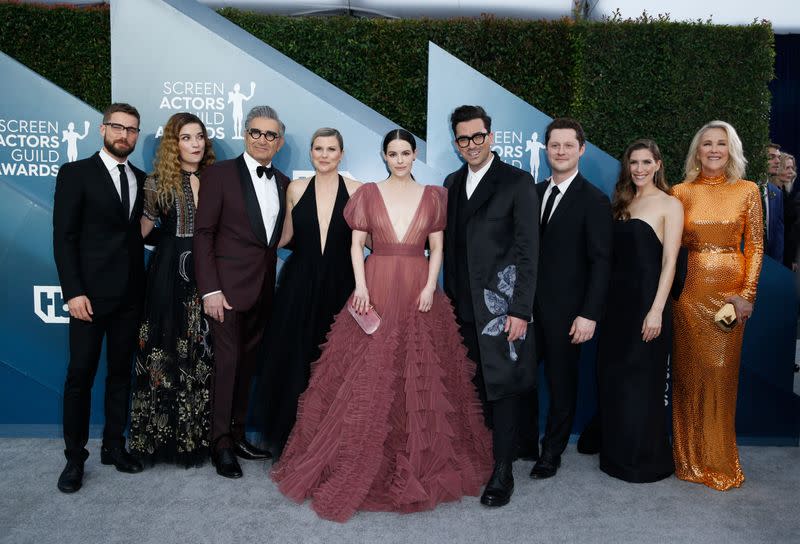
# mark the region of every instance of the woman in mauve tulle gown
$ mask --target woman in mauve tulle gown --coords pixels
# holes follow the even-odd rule
[[[442,260],[443,234],[446,218],[446,191],[440,187],[417,185],[410,173],[416,155],[413,135],[401,129],[391,131],[383,141],[384,158],[392,175],[384,182],[365,184],[351,196],[343,214],[353,230],[352,256],[356,288],[344,309],[337,315],[319,360],[312,364],[310,385],[299,401],[297,421],[282,456],[270,473],[283,494],[299,503],[310,498],[313,509],[323,518],[343,522],[359,510],[409,513],[434,508],[438,503],[457,500],[464,495],[477,495],[492,471],[491,438],[484,424],[479,398],[472,381],[476,365],[467,358],[449,301],[436,285]],[[368,336],[350,314],[347,304],[364,314],[371,305],[383,321],[377,331]],[[363,248],[369,233],[372,237],[372,254],[363,261]],[[426,240],[430,248],[430,258],[425,257]]]

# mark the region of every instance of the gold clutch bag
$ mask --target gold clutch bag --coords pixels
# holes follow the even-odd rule
[[[726,332],[732,330],[738,324],[734,307],[731,303],[726,303],[721,308],[714,316],[714,320],[718,327]]]

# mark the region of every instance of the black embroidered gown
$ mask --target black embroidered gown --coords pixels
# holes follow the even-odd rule
[[[354,288],[354,279],[350,254],[352,232],[342,214],[350,196],[341,175],[323,253],[320,237],[320,228],[316,203],[315,178],[311,179],[305,191],[292,210],[292,221],[294,233],[292,253],[280,271],[273,307],[273,313],[266,335],[264,364],[257,390],[257,397],[261,403],[260,423],[262,428],[262,441],[278,458],[295,423],[298,399],[308,385],[311,362],[318,359],[321,352],[319,347],[324,341],[336,314],[341,310]]]
[[[131,407],[131,427],[129,445],[132,453],[150,462],[166,461],[191,466],[201,465],[209,453],[210,411],[210,390],[212,382],[213,363],[209,324],[205,317],[194,277],[192,251],[195,210],[189,173],[182,172],[182,194],[166,209],[159,202],[156,195],[156,180],[151,177],[146,180],[144,191],[144,216],[160,224],[158,245],[148,264],[146,295],[135,364],[135,378]]]

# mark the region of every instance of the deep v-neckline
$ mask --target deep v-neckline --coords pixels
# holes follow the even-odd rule
[[[384,197],[376,182],[375,187],[383,207],[384,212],[389,223],[392,232],[398,244],[404,244],[406,236],[407,236],[416,220],[428,187],[427,185],[423,186],[423,190],[416,207],[402,238],[399,237],[395,228]]]
[[[316,176],[312,177],[310,183],[312,191],[313,215],[317,224],[316,227],[318,242],[317,247],[320,253],[320,256],[324,257],[326,248],[327,250],[333,220],[343,183],[343,179],[340,174],[337,181],[337,189],[335,194],[331,213],[328,219],[328,227],[325,236],[324,246],[322,242],[321,227],[317,203],[316,182]]]

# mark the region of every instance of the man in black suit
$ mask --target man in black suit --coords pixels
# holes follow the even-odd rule
[[[100,462],[114,465],[120,472],[139,473],[143,466],[126,451],[124,433],[127,424],[132,358],[135,349],[144,280],[144,250],[140,224],[142,212],[144,173],[126,160],[138,140],[140,118],[137,109],[127,104],[115,103],[105,110],[100,131],[103,137],[103,148],[89,158],[62,165],[57,176],[53,212],[53,234],[54,256],[64,297],[70,309],[69,340],[70,356],[64,390],[63,429],[67,462],[58,482],[58,488],[65,493],[76,492],[81,488],[87,451],[92,386],[98,366],[103,338],[107,341],[107,375],[105,389],[105,423]]]
[[[480,500],[485,506],[503,506],[509,502],[514,486],[512,467],[516,444],[519,395],[534,388],[536,370],[535,349],[531,320],[536,281],[538,241],[538,223],[531,220],[539,208],[534,182],[530,174],[503,162],[492,150],[491,119],[481,106],[465,106],[458,107],[451,115],[455,144],[466,164],[448,176],[444,183],[448,191],[448,211],[445,235],[444,279],[445,291],[453,302],[469,358],[477,363],[476,382],[488,423],[493,432],[494,471]]]
[[[537,479],[553,477],[556,473],[569,438],[575,413],[578,379],[578,365],[582,344],[594,336],[596,325],[602,314],[609,282],[612,244],[612,216],[608,198],[578,172],[578,163],[585,150],[585,136],[581,125],[573,119],[559,117],[548,125],[545,138],[546,151],[552,174],[550,179],[535,186],[542,206],[539,214],[540,234],[538,284],[534,308],[534,319],[536,334],[550,394],[550,403],[541,454],[530,475]],[[521,452],[536,448],[538,439],[538,396],[534,393],[528,396],[526,409],[523,414]]]

